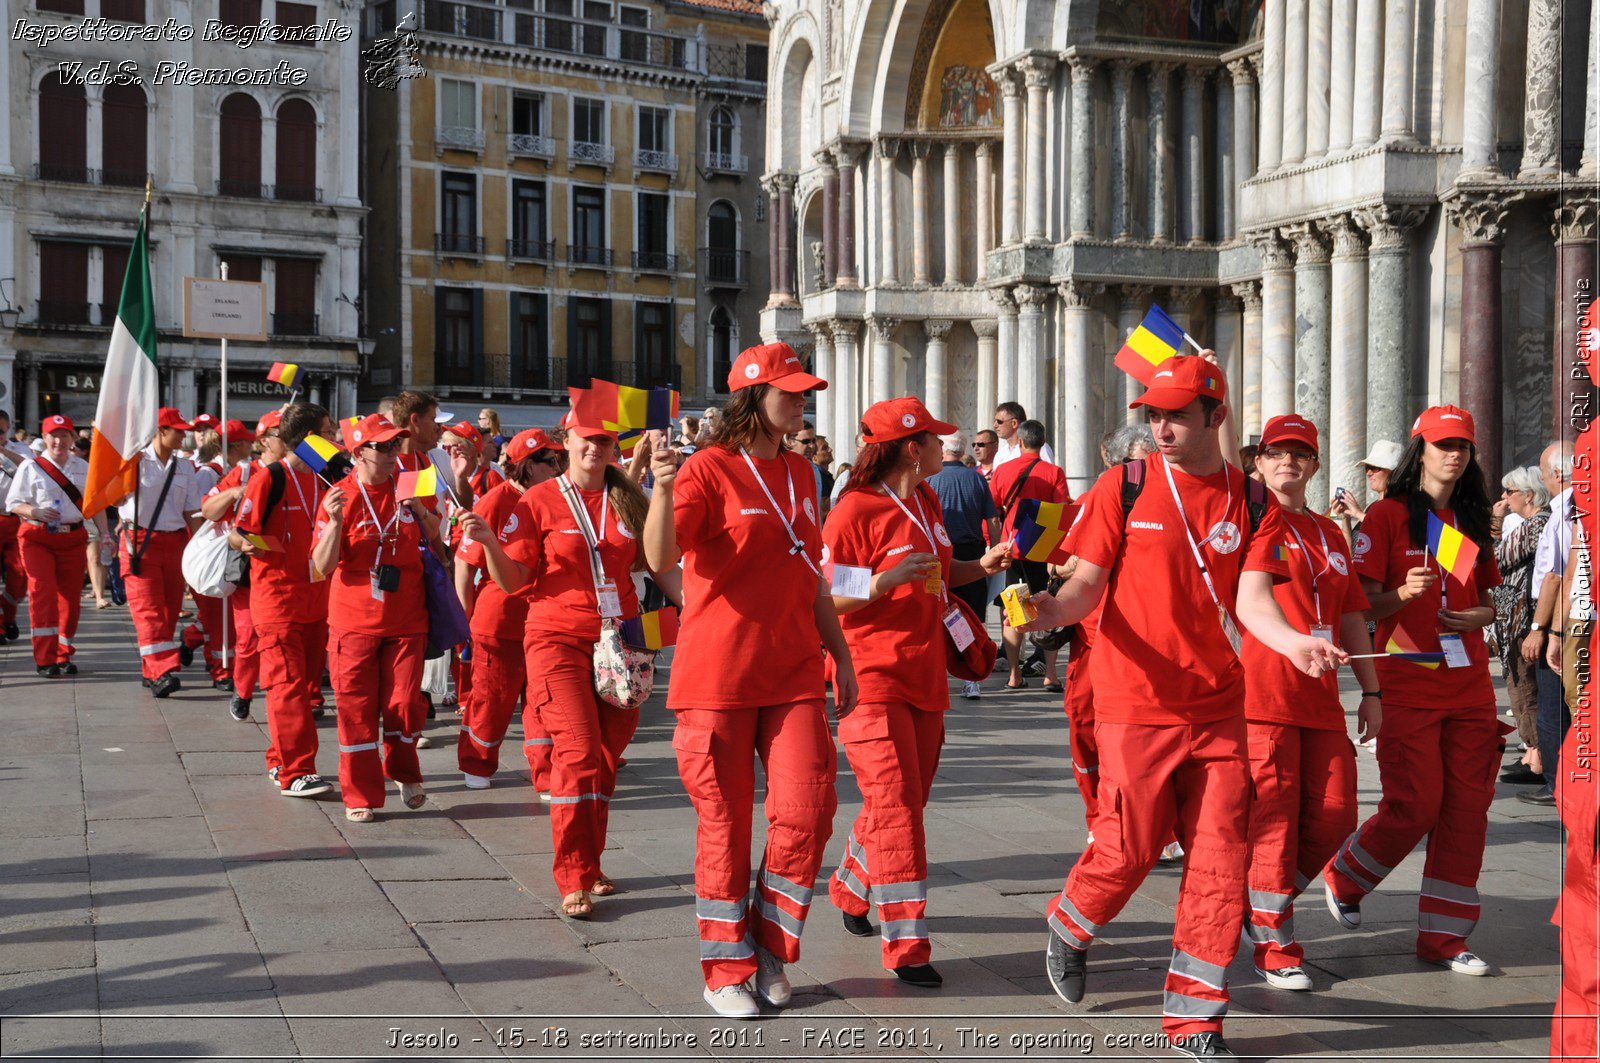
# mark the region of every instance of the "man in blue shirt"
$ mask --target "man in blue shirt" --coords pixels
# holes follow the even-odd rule
[[[926,480],[940,498],[944,525],[951,538],[954,559],[970,560],[983,556],[987,542],[998,541],[999,530],[998,513],[987,483],[977,471],[962,462],[968,446],[966,434],[958,432],[941,437],[943,462],[941,470]],[[986,620],[986,607],[991,594],[986,580],[977,580],[951,590],[975,611],[981,623]],[[963,684],[962,697],[975,700],[979,695],[979,683],[966,680]]]

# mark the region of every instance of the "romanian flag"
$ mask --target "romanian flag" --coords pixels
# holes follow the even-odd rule
[[[1445,523],[1436,513],[1430,512],[1428,519],[1428,549],[1443,570],[1449,573],[1464,585],[1470,578],[1479,553],[1479,546],[1457,529]]]
[[[292,388],[299,372],[299,365],[290,363],[274,362],[267,375],[268,381],[277,383],[287,388]]]
[[[295,448],[295,455],[318,475],[331,484],[343,478],[353,468],[350,459],[333,443],[318,435],[309,435]]]
[[[1037,562],[1063,563],[1068,555],[1061,547],[1074,519],[1078,506],[1071,504],[1043,502],[1036,499],[1023,499],[1017,503],[1015,526],[1015,548],[1019,557]]]
[[[644,613],[638,617],[623,621],[620,631],[621,640],[633,649],[658,650],[675,645],[679,628],[679,616],[677,607],[668,606],[661,609]]]
[[[282,546],[275,537],[251,533],[241,533],[241,537],[254,545],[258,550],[272,552],[281,550]]]
[[[1397,626],[1391,635],[1385,647],[1386,652],[1396,658],[1409,661],[1430,669],[1437,669],[1442,665],[1443,653],[1422,651],[1403,629]]]
[[[416,471],[403,471],[399,473],[397,484],[397,498],[402,501],[415,498],[432,499],[439,493],[437,467],[430,462],[426,467]]]
[[[1152,305],[1142,322],[1129,336],[1115,358],[1114,365],[1147,386],[1157,366],[1175,356],[1185,341],[1185,332],[1157,305]]]
[[[602,426],[608,429],[620,431],[629,429],[642,430],[670,428],[672,420],[679,415],[680,397],[677,391],[667,388],[642,389],[619,385],[607,381],[593,380],[589,388],[568,388],[573,410],[581,424]]]
[[[346,450],[354,450],[354,444],[352,434],[359,426],[363,418],[359,414],[340,421],[338,425],[338,432]]]

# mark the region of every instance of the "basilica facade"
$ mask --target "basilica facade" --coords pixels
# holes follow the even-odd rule
[[[1274,414],[1298,410],[1323,428],[1324,466],[1314,499],[1338,484],[1365,489],[1352,465],[1376,439],[1406,440],[1414,413],[1430,402],[1459,402],[1478,416],[1480,445],[1491,472],[1530,461],[1587,394],[1575,395],[1570,372],[1595,274],[1597,148],[1595,86],[1598,3],[1581,0],[772,0],[766,185],[773,205],[765,337],[794,343],[834,385],[818,397],[819,428],[848,456],[860,409],[892,394],[920,394],[936,414],[971,428],[986,426],[996,402],[1014,398],[1045,423],[1075,494],[1099,471],[1098,435],[1125,419],[1134,384],[1110,364],[1122,340],[1154,302],[1221,357],[1247,440]]]

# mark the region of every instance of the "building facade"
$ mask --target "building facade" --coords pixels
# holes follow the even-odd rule
[[[1573,404],[1569,381],[1577,318],[1594,286],[1596,20],[1600,4],[1487,0],[1224,0],[1195,6],[1184,0],[779,0],[768,8],[773,27],[768,181],[775,186],[773,290],[762,319],[765,334],[806,344],[833,387],[819,397],[819,418],[846,454],[860,407],[891,394],[921,393],[936,412],[970,427],[984,424],[996,401],[1015,398],[1046,423],[1075,492],[1096,475],[1100,432],[1123,419],[1134,385],[1110,364],[1122,340],[1154,302],[1221,356],[1247,436],[1271,416],[1297,408],[1325,431],[1324,491],[1336,482],[1364,491],[1351,465],[1375,439],[1403,440],[1425,402],[1460,402],[1477,414],[1489,468],[1530,461]]]
[[[765,248],[764,231],[735,190],[754,186],[742,130],[759,131],[761,80],[710,73],[711,63],[766,35],[764,23],[741,4],[545,0],[520,8],[465,0],[423,0],[414,8],[422,76],[364,91],[366,192],[372,212],[367,265],[374,361],[366,386],[371,399],[409,385],[431,389],[450,406],[493,405],[511,425],[553,424],[566,405],[566,389],[596,377],[639,386],[672,386],[694,396],[706,393],[712,352],[707,321],[731,319],[754,333],[760,299],[740,293],[766,290],[745,264],[751,244]],[[381,37],[396,28],[393,0],[368,8],[368,36]],[[709,169],[702,156],[712,119],[735,128]]]
[[[226,0],[215,6],[180,0],[30,0],[11,5],[8,47],[0,50],[0,80],[8,111],[0,125],[0,253],[7,257],[0,289],[0,404],[35,427],[40,417],[60,411],[85,426],[92,420],[129,249],[148,179],[152,189],[149,241],[163,401],[191,414],[220,407],[219,344],[182,338],[183,277],[217,277],[225,261],[233,278],[265,283],[269,342],[229,344],[229,414],[251,419],[283,402],[284,392],[263,378],[273,360],[302,365],[302,392],[341,412],[353,412],[361,361],[359,305],[362,222],[355,141],[360,26],[330,0]]]

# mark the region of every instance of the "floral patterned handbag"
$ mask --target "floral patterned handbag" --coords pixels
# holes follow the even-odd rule
[[[622,710],[635,710],[648,698],[653,690],[655,651],[636,649],[623,644],[618,621],[614,618],[603,618],[601,634],[593,649],[593,677],[595,690],[602,702]],[[560,488],[588,545],[592,576],[596,585],[597,601],[604,576],[596,538],[588,517],[571,485],[562,477]]]

